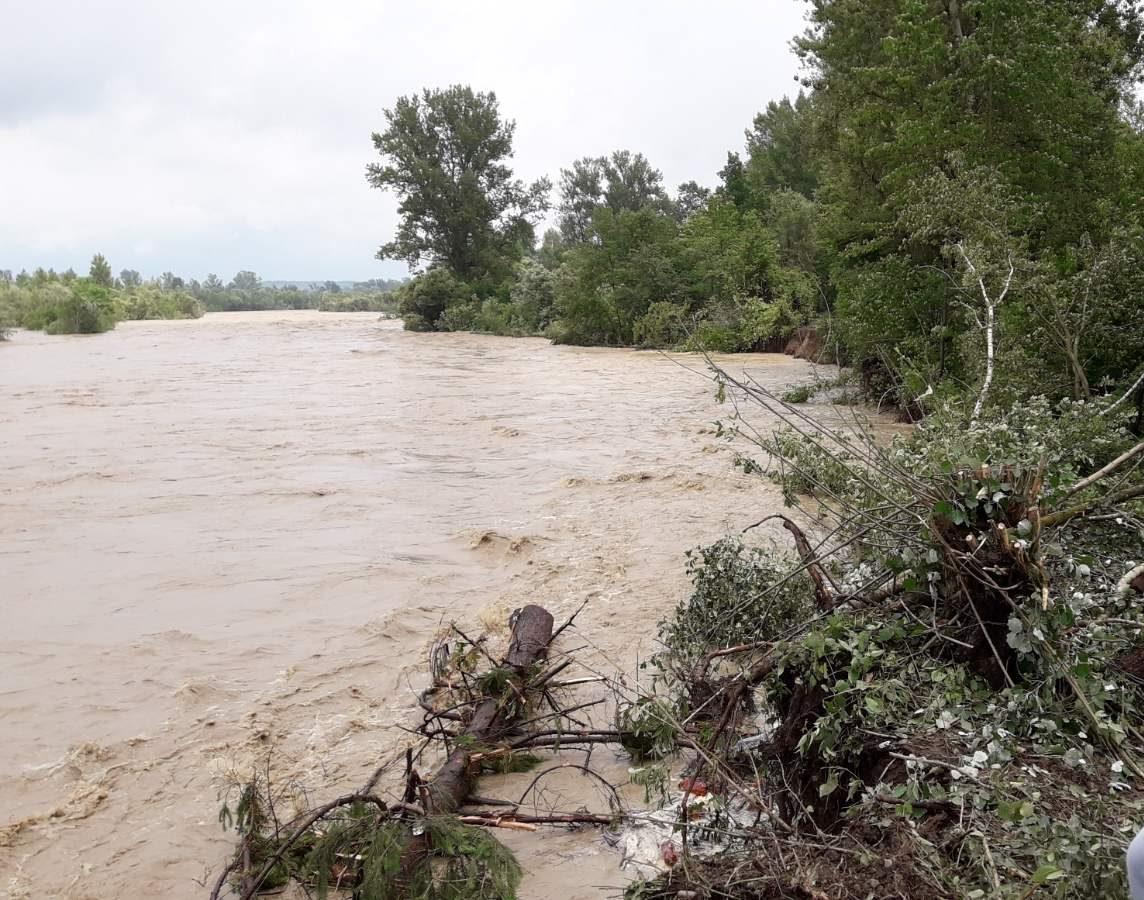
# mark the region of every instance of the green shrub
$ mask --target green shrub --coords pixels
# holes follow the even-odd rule
[[[201,317],[205,311],[203,305],[192,295],[184,291],[162,291],[153,287],[145,286],[116,294],[117,315],[120,319],[132,320],[187,319]]]
[[[641,697],[634,701],[621,705],[616,714],[617,730],[621,732],[621,746],[638,762],[662,759],[671,755],[675,750],[679,727],[671,705],[664,700],[651,697]]]
[[[447,310],[454,307],[470,304],[472,300],[471,288],[445,269],[436,268],[419,275],[405,284],[397,291],[400,314],[404,320],[406,330],[415,331],[450,330],[465,330],[455,326],[462,320],[463,314],[458,312],[442,327],[440,321]]]
[[[643,348],[668,348],[676,346],[688,336],[688,316],[686,308],[676,303],[662,301],[651,304],[646,314],[636,321],[633,327],[633,341],[636,346]]]
[[[709,321],[699,322],[684,346],[686,350],[716,353],[730,353],[737,352],[740,348],[740,336],[737,330],[733,325],[716,323]]]
[[[742,304],[738,342],[740,350],[762,350],[772,341],[788,337],[802,323],[802,319],[796,312],[790,301],[785,298],[769,302],[759,298],[751,297],[745,299]]]
[[[687,553],[687,570],[693,584],[692,595],[678,605],[671,617],[660,625],[659,636],[672,663],[687,668],[709,650],[742,643],[772,639],[805,620],[813,607],[813,588],[808,575],[793,573],[798,565],[790,558],[762,548],[746,546],[739,537],[728,537],[708,546]]]
[[[935,410],[913,431],[894,442],[891,453],[894,460],[911,468],[923,468],[931,472],[948,471],[957,468],[975,468],[983,463],[995,465],[1008,464],[1032,468],[1044,463],[1050,488],[1074,482],[1080,473],[1093,471],[1116,457],[1136,441],[1127,429],[1127,419],[1133,413],[1126,405],[1120,409],[1120,418],[1100,414],[1101,404],[1064,400],[1054,403],[1044,396],[1034,396],[1005,408],[994,407],[987,410],[975,425],[967,426],[967,401],[945,404]]]
[[[371,293],[336,293],[328,291],[322,294],[318,306],[319,310],[325,312],[370,312],[397,313],[399,305],[399,298],[395,291]]]
[[[84,334],[105,332],[115,327],[116,321],[116,310],[110,290],[88,279],[76,279],[67,292],[67,297],[62,299],[52,310],[51,319],[44,330],[51,334],[64,334],[75,333]]]
[[[511,317],[513,329],[522,334],[538,334],[548,327],[553,317],[555,298],[555,279],[553,272],[536,260],[524,259],[517,266],[517,279],[511,290],[510,297],[512,306]]]
[[[465,302],[459,302],[447,307],[440,315],[433,330],[442,331],[475,331],[480,309],[479,305],[475,299],[471,299]]]
[[[492,298],[488,298],[482,302],[477,310],[473,324],[472,329],[481,332],[502,335],[507,335],[521,333],[514,326],[513,306],[510,302]]]
[[[555,343],[581,345],[619,345],[624,343],[621,318],[617,310],[611,288],[603,286],[590,290],[581,290],[579,285],[565,283],[562,279],[558,279],[557,302],[558,317],[546,331],[546,335]]]

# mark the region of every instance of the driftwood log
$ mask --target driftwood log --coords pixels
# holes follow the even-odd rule
[[[505,716],[505,705],[502,697],[487,697],[477,705],[475,712],[445,762],[425,785],[426,814],[449,814],[460,808],[472,791],[476,773],[473,759],[474,753],[485,752],[515,724]],[[516,681],[520,682],[526,671],[545,655],[552,636],[553,616],[539,605],[528,605],[514,617],[511,642],[503,663],[514,672]],[[518,682],[514,687],[523,688]]]
[[[505,698],[488,696],[479,703],[448,757],[430,780],[422,783],[422,799],[427,815],[453,814],[459,810],[473,791],[480,764],[476,757],[510,732],[515,723],[506,710]],[[545,656],[553,635],[553,616],[539,605],[527,605],[512,618],[512,638],[502,665],[512,670],[510,690],[524,693],[527,671]],[[402,872],[409,873],[430,850],[428,834],[423,834],[412,837],[402,856]]]
[[[499,741],[509,753],[512,746],[505,740],[515,727],[524,704],[515,702],[550,678],[553,671],[537,680],[532,668],[545,657],[554,637],[552,615],[540,606],[528,605],[510,618],[511,643],[500,666],[508,677],[506,691],[499,696],[486,695],[480,698],[448,757],[429,781],[418,779],[412,768],[405,802],[392,808],[373,793],[379,778],[394,760],[382,764],[363,787],[298,817],[265,862],[256,867],[252,861],[249,837],[244,837],[233,859],[220,873],[210,895],[211,900],[219,900],[232,874],[240,873],[238,889],[242,900],[252,900],[283,857],[318,821],[336,809],[362,802],[375,804],[384,816],[400,809],[426,815],[454,815],[466,804],[477,800],[472,793],[480,767],[480,759]],[[533,816],[519,814],[514,810],[482,810],[457,817],[464,824],[533,830],[536,824],[606,824],[612,817],[582,813]],[[431,851],[428,834],[415,832],[402,854],[400,879],[409,884],[417,867]],[[411,805],[419,791],[422,808]],[[571,618],[556,634],[573,622]]]

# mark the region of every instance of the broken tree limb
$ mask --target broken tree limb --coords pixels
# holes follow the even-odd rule
[[[1136,380],[1121,397],[1100,412],[1101,415],[1105,415],[1113,411],[1125,402],[1138,390],[1144,388],[1144,371],[1140,375]]]
[[[819,609],[829,609],[834,602],[838,587],[822,565],[821,560],[813,550],[803,529],[788,517],[782,514],[772,514],[748,527],[744,532],[776,519],[781,520],[785,529],[792,535],[804,569],[813,579],[816,599]]]
[[[485,817],[474,815],[463,815],[457,817],[457,821],[463,824],[485,827],[490,827],[533,832],[538,830],[538,825],[530,823],[526,823],[507,816],[495,817]]]
[[[1064,496],[1068,497],[1085,489],[1113,473],[1123,465],[1144,452],[1144,441],[1142,441],[1097,471],[1073,484],[1064,492]]]
[[[582,824],[609,825],[616,822],[616,816],[592,813],[553,813],[542,815],[532,815],[515,812],[505,812],[501,810],[477,810],[459,815],[459,820],[467,824],[486,824],[490,821],[500,823],[515,822],[524,824],[532,827],[543,824],[554,825],[567,825]],[[468,822],[470,818],[483,821]]]
[[[837,588],[830,577],[821,564],[816,558],[804,531],[792,520],[784,515],[775,516],[783,521],[783,526],[793,537],[800,557],[813,579],[816,599],[819,609],[829,609],[833,604]]]
[[[552,634],[549,643],[553,642],[568,628],[572,626],[576,618],[583,609],[588,605],[589,599],[585,599],[572,615]]]
[[[1091,502],[1082,504],[1046,515],[1041,516],[1040,523],[1042,528],[1047,528],[1062,525],[1076,518],[1081,517],[1099,508],[1111,506],[1144,497],[1144,485],[1136,485],[1112,493]]]
[[[471,764],[471,756],[482,747],[488,747],[514,724],[504,716],[504,697],[487,697],[478,704],[473,715],[446,761],[428,782],[429,808],[426,813],[439,814],[454,812],[471,792],[474,779]],[[519,677],[540,659],[546,651],[552,633],[553,616],[541,607],[529,604],[515,618],[510,646],[504,661]]]
[[[515,723],[506,712],[506,698],[502,696],[487,696],[480,702],[446,760],[433,776],[425,782],[425,812],[429,815],[451,814],[459,810],[473,790],[476,778],[474,758],[507,733]],[[540,606],[527,605],[512,618],[512,637],[504,661],[519,681],[546,653],[553,631],[553,616]],[[428,833],[422,833],[413,837],[403,853],[401,865],[403,873],[410,873],[430,850]]]

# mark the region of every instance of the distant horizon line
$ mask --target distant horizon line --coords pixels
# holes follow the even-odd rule
[[[331,282],[341,285],[366,283],[370,281],[405,281],[410,279],[413,275],[387,276],[377,275],[361,278],[296,278],[264,277],[255,271],[261,283],[268,284],[320,284]],[[0,271],[8,271],[14,277],[22,273],[33,274],[40,269],[60,275],[70,270],[78,277],[85,277],[87,273],[70,266],[64,269],[58,269],[48,266],[25,267],[17,268],[0,265]],[[217,272],[208,272],[200,277],[183,275],[173,270],[166,270],[158,274],[150,275],[139,274],[145,280],[158,280],[168,271],[186,281],[194,280],[203,281],[212,274],[220,278],[225,278]],[[245,271],[254,271],[250,269],[239,269],[234,274]],[[125,267],[122,271],[139,271]],[[113,272],[114,276],[118,278],[119,272]]]

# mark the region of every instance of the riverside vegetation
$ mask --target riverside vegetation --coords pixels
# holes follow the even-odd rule
[[[397,195],[401,226],[377,256],[407,261],[419,273],[399,291],[402,315],[410,330],[475,330],[506,334],[545,334],[557,342],[731,351],[782,348],[799,327],[816,330],[815,353],[859,368],[868,394],[907,409],[932,405],[991,374],[1000,401],[1032,388],[1081,401],[1125,381],[1144,360],[1144,111],[1135,92],[1141,70],[1140,12],[1132,3],[1104,0],[1041,3],[1030,0],[813,0],[808,31],[794,42],[804,64],[801,94],[769,103],[748,128],[745,152],[731,152],[710,189],[691,182],[670,191],[648,158],[626,150],[578,159],[560,172],[554,205],[550,179],[522,182],[510,169],[515,124],[502,118],[496,96],[459,85],[400,98],[385,114],[385,129],[372,136],[381,160],[368,167],[369,184]],[[988,361],[979,336],[987,330],[1008,349]],[[536,239],[535,229],[551,207],[558,225]]]
[[[401,282],[380,280],[358,283],[347,289],[335,282],[302,285],[267,285],[252,271],[241,271],[227,284],[211,273],[204,281],[186,280],[167,271],[159,278],[145,281],[138,271],[126,269],[113,277],[111,266],[103,254],[95,254],[85,278],[70,270],[61,273],[40,268],[31,273],[0,270],[0,340],[15,327],[58,333],[105,333],[122,320],[199,318],[207,311],[295,309],[315,309],[338,312],[377,311],[394,315],[398,309],[392,292]]]

